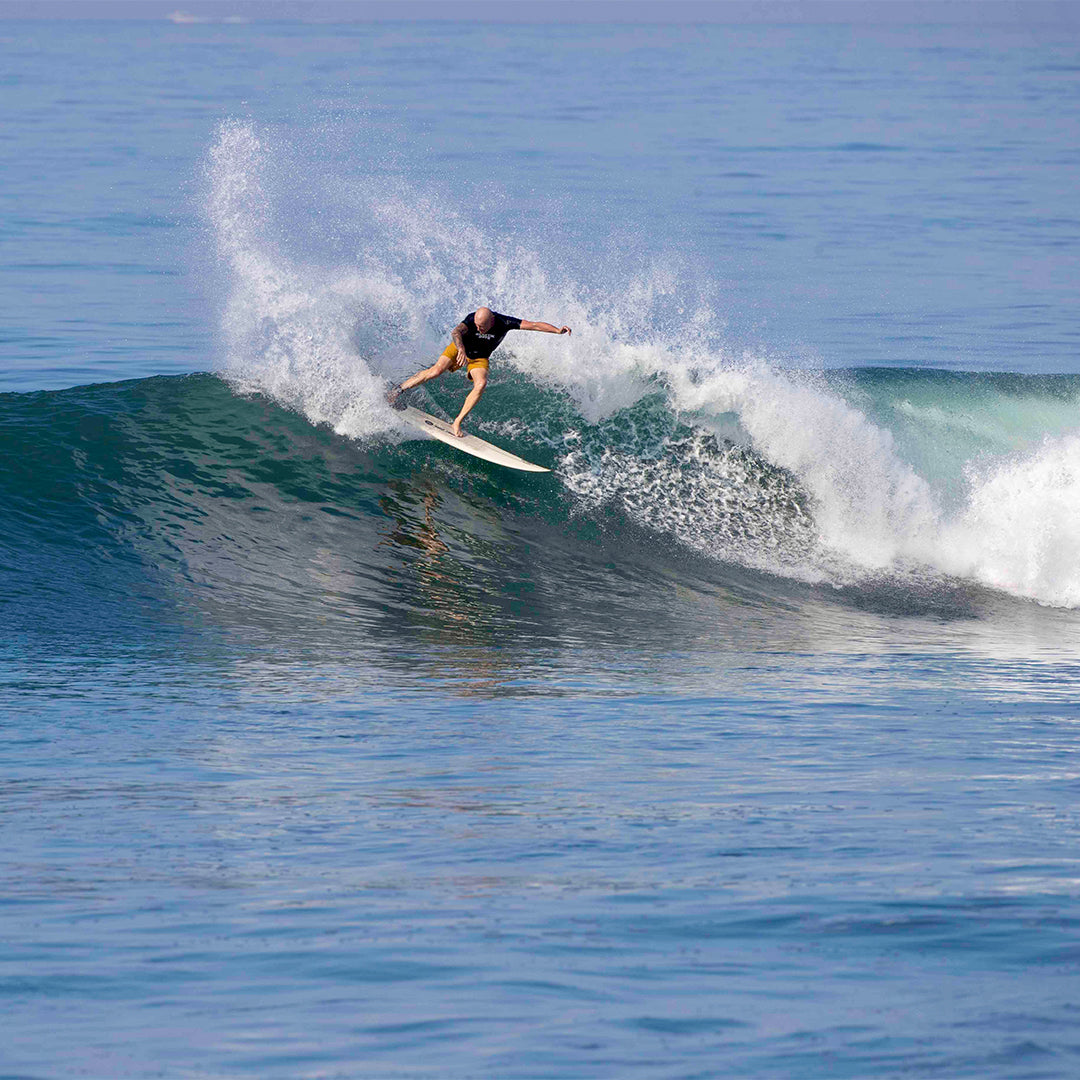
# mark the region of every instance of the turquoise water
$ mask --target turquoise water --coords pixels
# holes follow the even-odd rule
[[[348,24],[3,23],[5,184],[0,192],[0,500],[0,776],[0,1077],[1071,1077],[1077,1074],[1077,702],[1080,671],[1080,447],[1076,245],[1080,52],[1066,26],[941,27]],[[410,437],[383,403],[384,389],[437,353],[455,321],[484,300],[516,315],[572,324],[574,336],[510,335],[470,428],[554,472],[519,476]],[[473,79],[448,81],[446,56],[466,45],[493,59]],[[444,415],[457,410],[464,384],[445,378],[418,402]]]

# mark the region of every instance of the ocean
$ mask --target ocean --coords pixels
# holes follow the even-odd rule
[[[1080,42],[1071,7],[1044,21],[989,4],[980,23],[876,22],[869,7],[829,22],[225,21],[203,18],[0,21],[0,505],[0,1077],[5,1079],[658,1078],[1072,1078],[1080,1075]],[[516,474],[415,436],[384,402],[388,388],[437,357],[457,320],[480,305],[573,328],[572,336],[511,332],[467,429],[553,471]],[[453,374],[413,394],[420,407],[453,418],[467,385]]]

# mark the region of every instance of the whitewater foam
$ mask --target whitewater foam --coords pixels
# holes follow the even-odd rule
[[[1036,452],[1011,458],[978,474],[972,469],[970,502],[960,519],[943,533],[943,551],[947,553],[946,565],[956,572],[1019,596],[1031,597],[1052,606],[1080,607],[1080,436],[1046,439]]]
[[[374,373],[354,338],[353,327],[364,321],[376,326],[392,323],[415,330],[409,294],[386,276],[294,263],[274,240],[275,208],[264,181],[275,161],[272,145],[249,124],[230,122],[221,125],[209,158],[210,195],[207,208],[230,291],[221,316],[225,343],[224,373],[243,389],[260,391],[301,412],[315,423],[327,423],[359,439],[394,430],[393,416],[381,401],[385,384]]]

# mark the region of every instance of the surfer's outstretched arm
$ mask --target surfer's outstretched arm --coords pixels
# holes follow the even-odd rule
[[[453,434],[458,437],[462,436],[461,424],[464,419],[480,399],[486,387],[487,379],[487,371],[481,367],[476,367],[471,375],[473,386],[464,403],[460,412],[454,421],[452,427]]]
[[[557,327],[552,324],[541,321],[521,320],[520,329],[558,334],[572,334],[571,327],[565,326]]]

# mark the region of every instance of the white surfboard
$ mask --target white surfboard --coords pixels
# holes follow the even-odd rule
[[[455,436],[452,432],[450,424],[413,407],[408,406],[398,412],[401,418],[412,426],[441,441],[455,448],[478,458],[513,469],[531,472],[551,472],[546,468],[532,463],[473,435],[465,434],[460,437]]]

